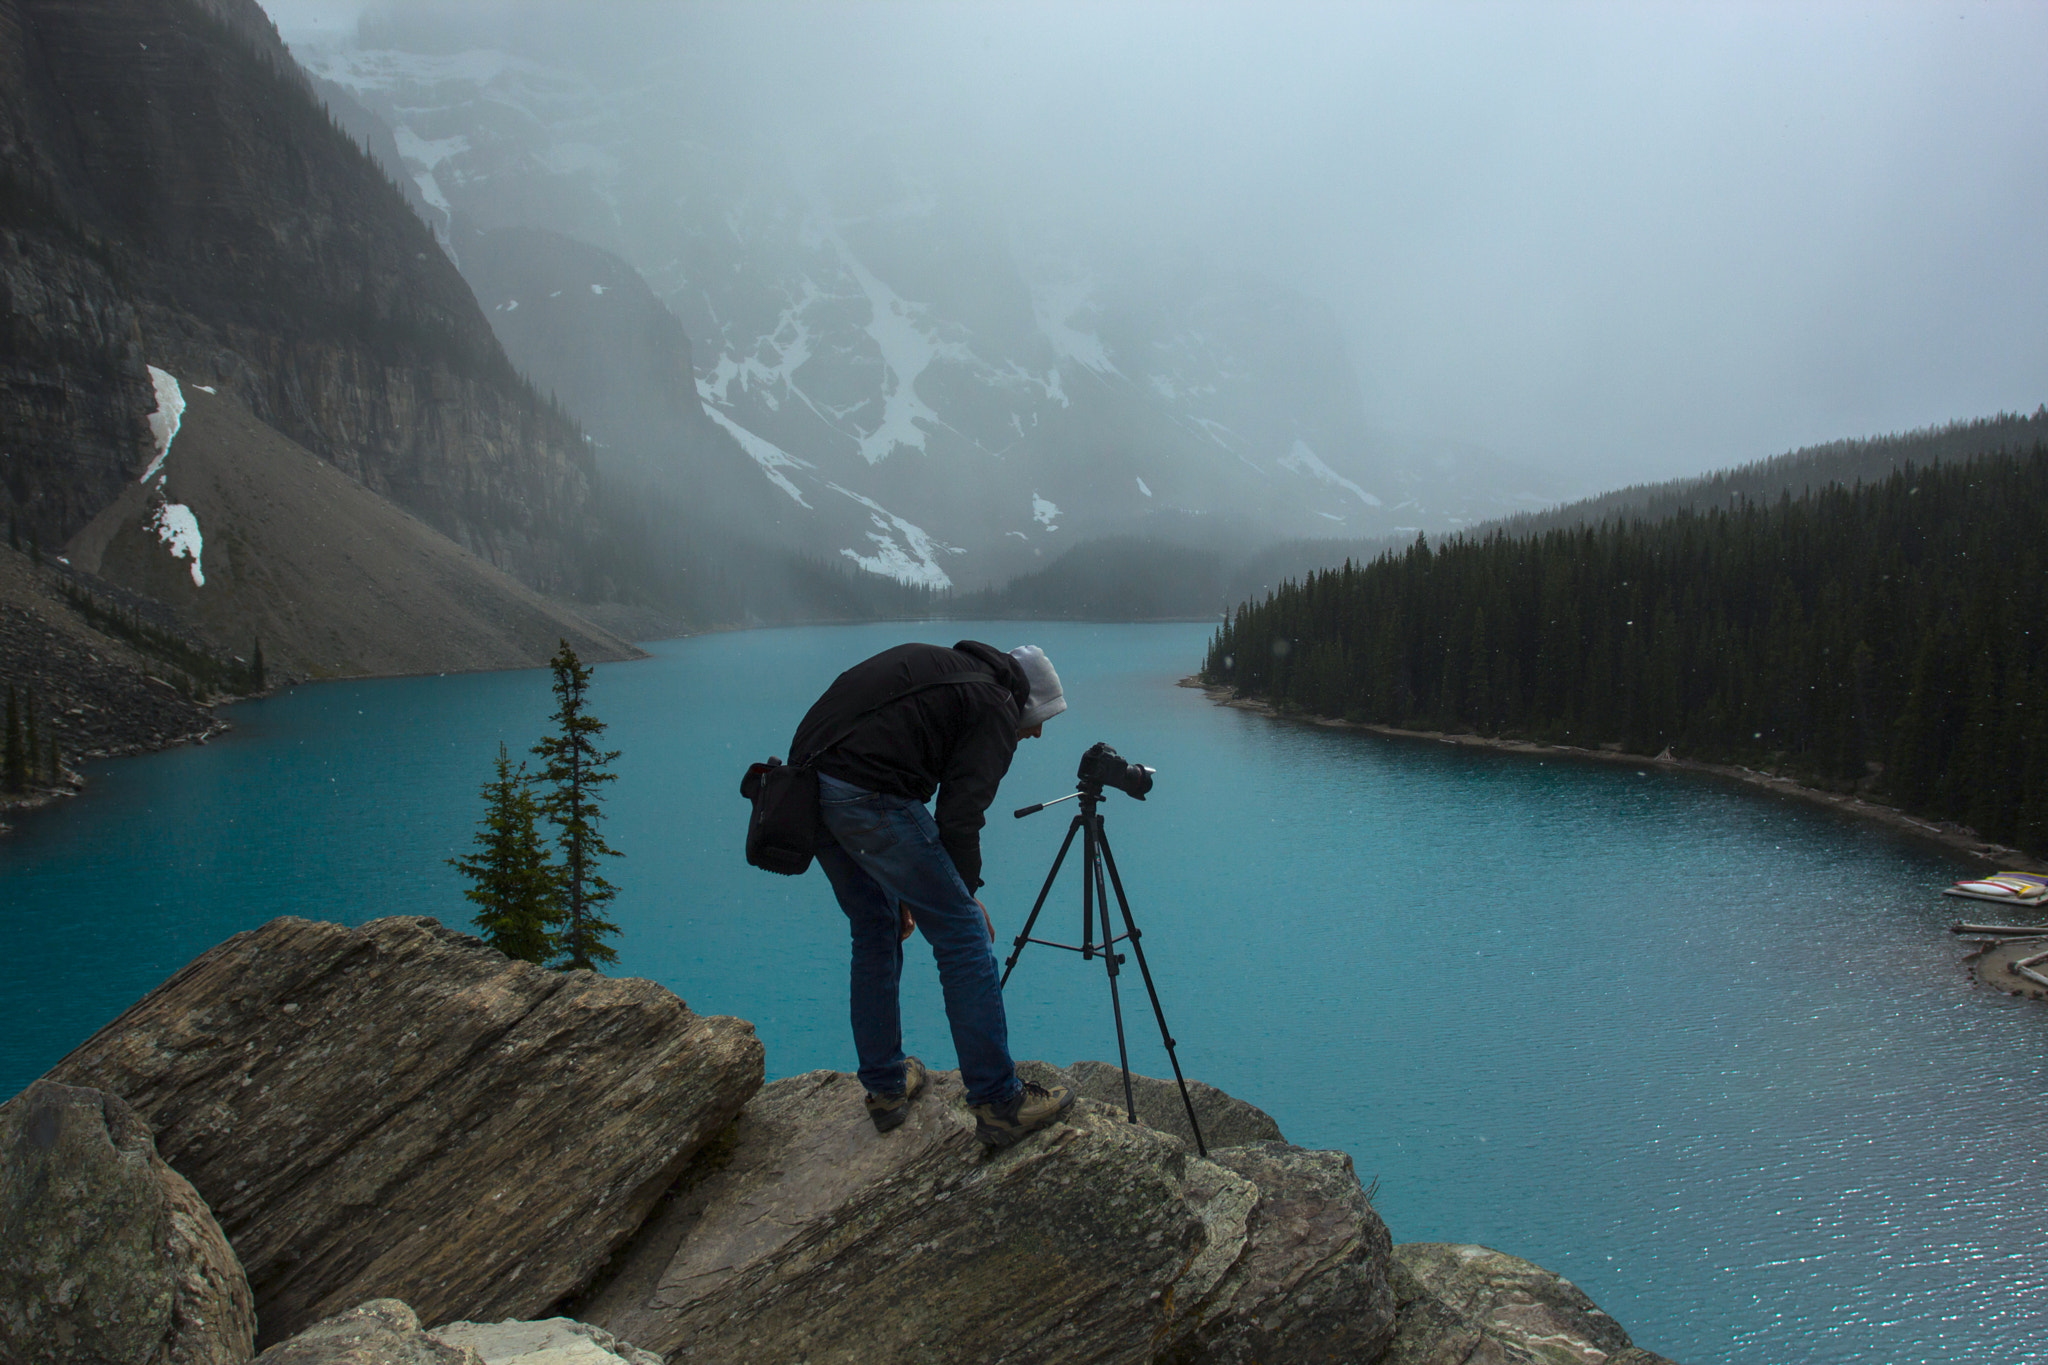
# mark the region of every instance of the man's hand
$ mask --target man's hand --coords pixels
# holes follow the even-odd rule
[[[907,902],[899,901],[899,941],[906,941],[916,927],[914,917]],[[975,903],[982,911],[986,928],[992,944],[995,940],[992,920],[986,907],[979,899],[975,897]]]

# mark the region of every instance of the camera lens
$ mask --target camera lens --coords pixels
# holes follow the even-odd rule
[[[1105,742],[1098,742],[1087,750],[1082,757],[1077,777],[1082,785],[1113,787],[1140,801],[1153,786],[1155,769],[1126,761]]]

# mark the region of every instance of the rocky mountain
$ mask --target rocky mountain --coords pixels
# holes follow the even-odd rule
[[[0,343],[0,413],[7,420],[4,481],[10,513],[46,546],[73,536],[149,458],[147,416],[155,407],[145,364],[219,390],[356,481],[537,588],[576,588],[591,524],[593,461],[572,425],[518,378],[460,276],[378,165],[329,120],[253,0],[0,0],[0,278],[9,324]]]
[[[27,696],[58,756],[38,755],[28,802],[71,789],[76,759],[203,737],[219,727],[205,699],[308,677],[538,665],[566,638],[589,660],[631,657],[633,648],[547,597],[609,591],[592,445],[509,361],[464,280],[381,166],[329,117],[255,0],[0,0],[0,507],[10,547],[0,581],[0,680]]]
[[[802,535],[778,535],[775,527],[790,503],[747,454],[739,440],[716,420],[699,397],[691,339],[682,324],[629,263],[611,252],[543,228],[510,227],[464,233],[456,246],[467,278],[508,355],[521,372],[535,377],[583,423],[608,477],[629,496],[655,494],[672,505],[669,515],[691,523],[673,528],[679,539],[706,526],[754,528],[761,542],[809,549]]]
[[[261,422],[231,397],[164,377],[165,392],[182,402],[177,428],[151,478],[130,481],[66,546],[68,567],[88,580],[119,585],[170,608],[175,618],[248,659],[261,641],[273,681],[530,666],[567,640],[583,659],[633,658],[634,648],[512,578]]]
[[[611,1365],[612,1361],[959,1360],[1408,1365],[1477,1360],[1665,1365],[1566,1280],[1477,1245],[1393,1244],[1348,1154],[1289,1145],[1269,1115],[1212,1087],[1193,1086],[1208,1154],[1188,1144],[1173,1082],[1136,1078],[1142,1120],[1126,1117],[1117,1067],[1019,1065],[1035,1078],[1076,1088],[1067,1118],[1007,1150],[980,1147],[956,1072],[935,1072],[902,1126],[883,1135],[867,1119],[856,1077],[824,1070],[763,1084],[764,1054],[744,1020],[699,1016],[654,983],[538,970],[419,916],[346,927],[286,918],[231,938],[184,968],[0,1109],[0,1356],[37,1365],[93,1357],[244,1363],[253,1333],[265,1365]]]
[[[1552,491],[1528,472],[1391,446],[1369,428],[1340,328],[1325,308],[1249,273],[1182,255],[1112,253],[1034,237],[976,192],[867,140],[807,171],[762,149],[648,132],[669,127],[660,80],[607,85],[598,73],[464,41],[407,10],[363,29],[361,42],[296,50],[310,70],[389,122],[402,165],[510,351],[538,286],[503,277],[491,237],[505,229],[538,229],[601,247],[633,266],[689,335],[701,408],[728,441],[691,441],[696,460],[723,467],[740,452],[780,503],[760,533],[912,584],[976,587],[1037,566],[1078,539],[1145,531],[1158,514],[1209,516],[1262,539],[1437,530],[1549,502]],[[586,387],[571,371],[587,361],[545,346],[526,352],[534,378],[566,395]],[[619,299],[616,338],[641,336],[638,304]],[[583,261],[584,289],[605,284],[585,252],[563,244],[561,261]],[[608,293],[576,301],[595,315]],[[631,383],[621,363],[609,384]]]

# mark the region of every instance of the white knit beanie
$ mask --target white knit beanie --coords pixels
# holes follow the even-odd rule
[[[1067,708],[1058,674],[1044,652],[1038,646],[1026,645],[1011,650],[1009,655],[1021,665],[1029,684],[1028,698],[1018,724],[1019,731],[1032,729]]]

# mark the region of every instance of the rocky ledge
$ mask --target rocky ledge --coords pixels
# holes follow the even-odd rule
[[[1121,1073],[1100,1063],[1021,1068],[1079,1094],[1068,1118],[1006,1151],[981,1149],[955,1073],[935,1073],[902,1128],[875,1133],[854,1077],[824,1070],[762,1086],[762,1048],[743,1020],[701,1017],[653,983],[534,970],[427,919],[398,917],[354,928],[283,918],[202,955],[0,1111],[0,1358],[11,1361],[157,1361],[282,1365],[654,1365],[658,1361],[1344,1362],[1427,1365],[1474,1361],[1656,1364],[1579,1291],[1540,1268],[1479,1246],[1393,1245],[1346,1155],[1288,1145],[1270,1116],[1209,1086],[1191,1085],[1209,1156],[1193,1149],[1173,1083],[1136,1077],[1139,1124],[1125,1117]]]

